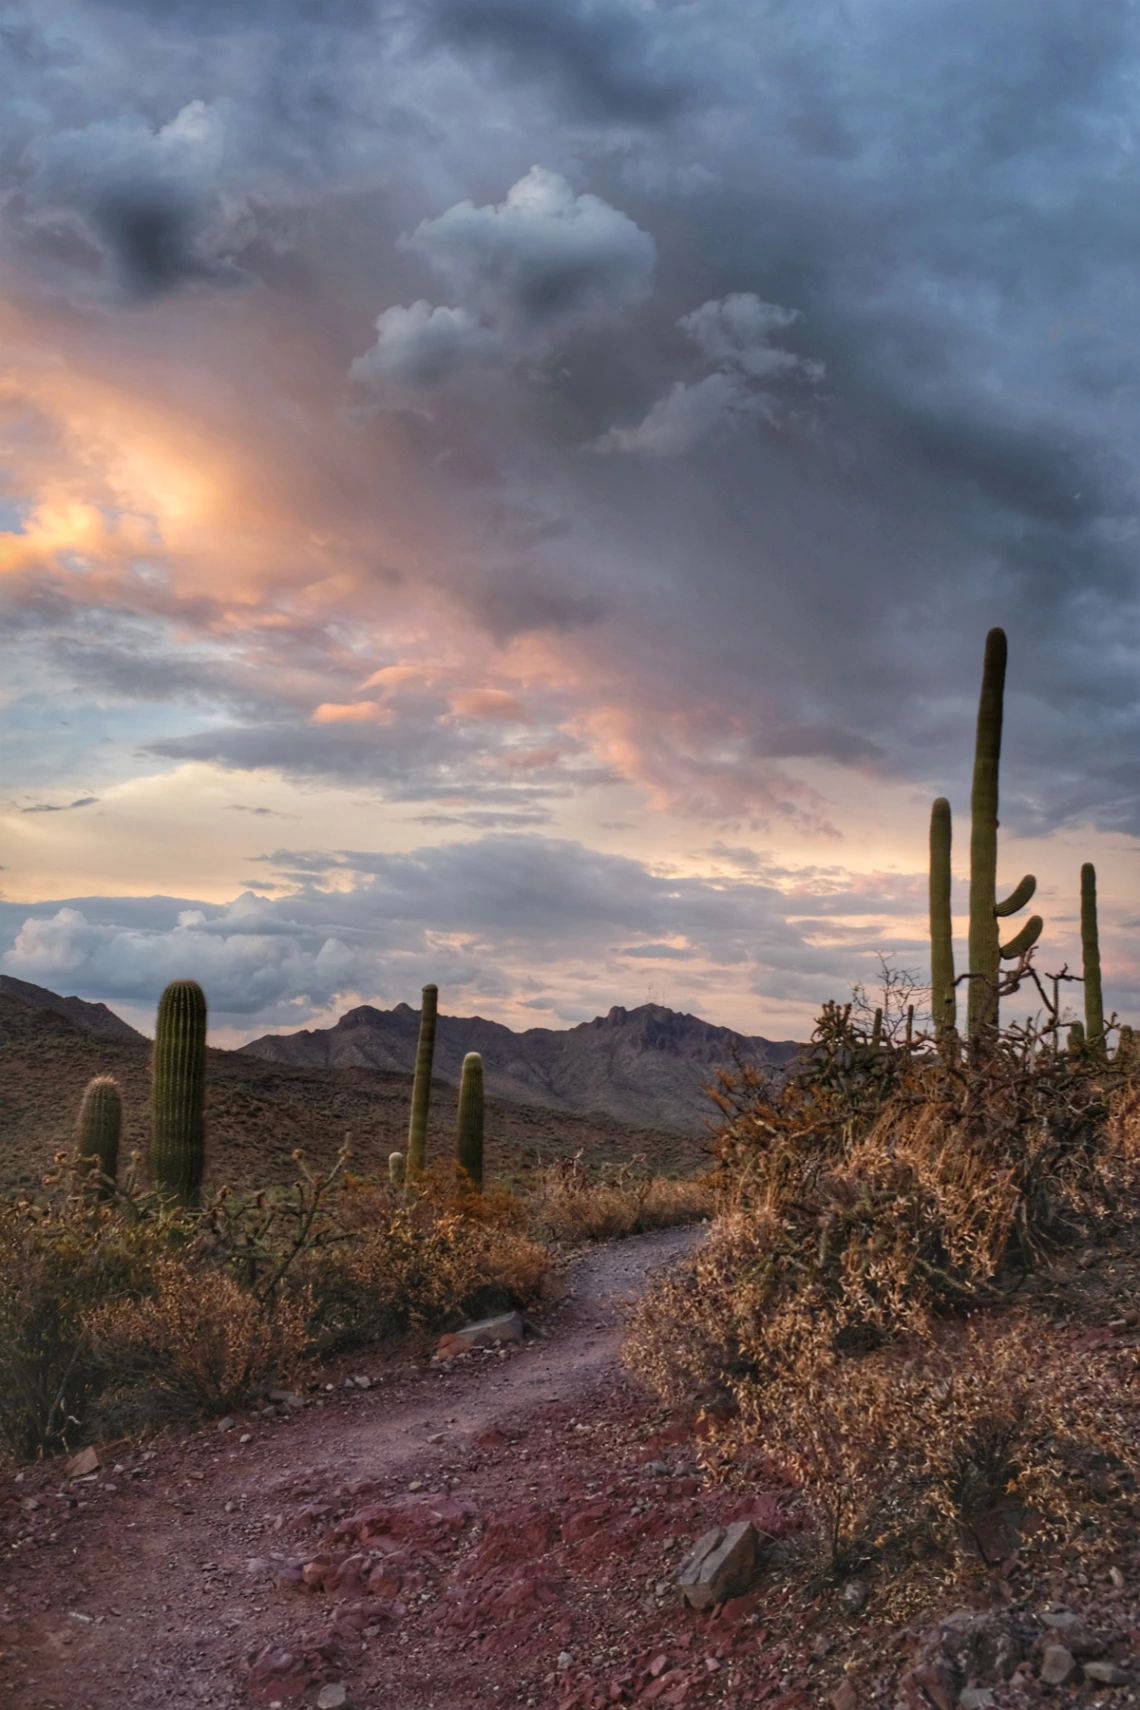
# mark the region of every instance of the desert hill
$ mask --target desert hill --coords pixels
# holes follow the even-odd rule
[[[0,975],[0,996],[15,998],[36,1008],[49,1010],[65,1017],[85,1032],[117,1038],[145,1042],[144,1036],[104,1004],[90,1002],[74,996],[64,997],[40,986],[6,975]]]
[[[268,1060],[254,1053],[211,1049],[207,1057],[208,1180],[243,1185],[289,1180],[295,1172],[291,1151],[300,1146],[312,1165],[330,1164],[347,1132],[351,1132],[357,1168],[369,1173],[385,1171],[389,1151],[405,1147],[411,1073],[357,1064],[342,1067],[298,1066]],[[90,1013],[104,1008],[46,992],[29,1000],[12,991],[23,982],[7,981],[0,991],[0,1189],[36,1183],[58,1150],[70,1146],[74,1117],[84,1085],[94,1074],[111,1073],[119,1079],[124,1097],[124,1162],[133,1148],[146,1149],[150,1043],[121,1022],[121,1033],[102,1025],[93,1032]],[[702,1141],[649,1125],[629,1126],[610,1117],[549,1109],[490,1096],[487,1107],[487,1162],[490,1173],[518,1172],[581,1151],[588,1162],[622,1161],[641,1153],[659,1170],[693,1171],[703,1159]],[[448,1158],[453,1152],[456,1090],[442,1080],[434,1082],[428,1154]],[[58,1005],[82,1004],[78,1018]]]
[[[625,1123],[699,1136],[713,1107],[702,1090],[718,1066],[739,1058],[781,1069],[795,1056],[798,1045],[745,1035],[651,1003],[632,1010],[614,1006],[607,1015],[565,1030],[535,1028],[520,1032],[479,1017],[439,1016],[434,1064],[441,1077],[458,1083],[463,1056],[471,1050],[482,1053],[487,1089],[501,1099],[542,1105],[554,1110],[603,1113]],[[242,1053],[278,1063],[327,1068],[365,1067],[410,1073],[414,1065],[420,1013],[403,1003],[387,1011],[363,1005],[348,1011],[332,1028],[261,1037],[241,1048]]]

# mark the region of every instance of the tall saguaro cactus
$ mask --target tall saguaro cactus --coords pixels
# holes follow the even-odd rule
[[[98,1162],[101,1179],[95,1189],[99,1197],[110,1197],[117,1170],[122,1118],[122,1101],[118,1084],[112,1076],[99,1076],[89,1082],[82,1097],[76,1124],[76,1151],[79,1168],[88,1170]]]
[[[1090,863],[1084,863],[1081,868],[1081,933],[1084,987],[1085,1033],[1089,1046],[1103,1052],[1105,1031],[1098,930],[1095,867]]]
[[[981,1049],[997,1029],[1000,960],[1020,958],[1036,941],[1044,925],[1039,916],[1033,916],[1011,942],[1001,945],[997,919],[1017,912],[1034,895],[1036,879],[1027,874],[1003,902],[995,901],[997,860],[999,773],[1007,647],[1005,631],[994,627],[987,636],[979,704],[971,804],[971,865],[970,888],[968,1030],[972,1048]]]
[[[477,1188],[481,1188],[483,1179],[484,1103],[483,1063],[480,1053],[470,1052],[464,1057],[459,1094],[456,1144],[457,1164],[462,1176]]]
[[[951,862],[952,822],[950,804],[946,798],[939,798],[932,805],[930,827],[929,900],[931,957],[932,1012],[936,1037],[941,1045],[953,1038],[957,1028],[957,1014],[951,908]]]
[[[437,1017],[438,988],[432,983],[422,987],[421,1018],[414,1075],[406,1160],[406,1176],[412,1181],[424,1171],[426,1158],[426,1140]]]
[[[204,1109],[207,1015],[206,997],[196,981],[173,981],[164,991],[159,1002],[152,1065],[152,1125],[150,1159],[151,1184],[160,1194],[192,1207],[198,1201],[204,1167]]]

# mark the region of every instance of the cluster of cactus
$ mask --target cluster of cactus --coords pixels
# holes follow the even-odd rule
[[[972,1053],[982,1054],[998,1032],[1002,961],[1020,962],[1036,944],[1045,925],[1040,915],[1032,915],[1016,935],[1003,944],[998,921],[1023,909],[1036,891],[1036,877],[1027,874],[1004,901],[996,900],[999,773],[1007,647],[1005,632],[997,627],[987,635],[978,713],[971,804],[967,1033]],[[931,1004],[936,1039],[943,1054],[952,1054],[957,1045],[957,1003],[951,915],[951,808],[947,799],[939,797],[932,806],[930,825],[929,904],[931,959]],[[1094,867],[1088,862],[1081,867],[1081,927],[1085,1020],[1070,1027],[1069,1049],[1104,1052],[1106,1032],[1101,981]],[[1131,1030],[1122,1029],[1117,1058],[1122,1061],[1134,1052]]]
[[[426,1165],[427,1128],[438,1011],[438,987],[432,983],[423,987],[420,1025],[414,1073],[406,1154],[394,1151],[389,1158],[389,1182],[397,1190],[421,1177]],[[462,1068],[457,1117],[456,1164],[461,1180],[478,1189],[483,1185],[484,1098],[482,1057],[473,1051],[465,1056]]]

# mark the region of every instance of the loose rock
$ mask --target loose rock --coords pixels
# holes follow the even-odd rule
[[[697,1610],[707,1608],[745,1591],[755,1574],[760,1535],[751,1521],[738,1521],[727,1527],[715,1527],[701,1537],[681,1567],[678,1579],[684,1601]]]
[[[1077,1666],[1073,1655],[1065,1646],[1055,1643],[1045,1646],[1040,1673],[1040,1680],[1046,1684],[1057,1685],[1066,1683],[1074,1674]]]

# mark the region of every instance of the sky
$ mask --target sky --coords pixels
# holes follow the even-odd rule
[[[0,971],[109,1004],[145,1029],[169,978],[201,980],[218,1043],[328,1022],[356,1002],[412,1002],[432,979],[444,1010],[555,1028],[652,1000],[767,1037],[805,1037],[820,1003],[874,977],[878,952],[926,979],[926,839],[931,798],[953,803],[959,958],[963,955],[973,723],[986,629],[1009,633],[1000,877],[1038,874],[1042,969],[1079,966],[1075,929],[1081,861],[1098,865],[1106,1004],[1140,1020],[1140,607],[1137,596],[1140,391],[1140,5],[1131,0],[528,0],[9,0],[0,25],[0,697]]]

